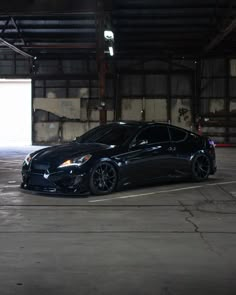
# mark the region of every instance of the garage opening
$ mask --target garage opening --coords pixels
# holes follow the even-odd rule
[[[3,146],[32,145],[32,114],[31,83],[31,79],[0,79],[0,108],[1,112],[0,117],[0,145]]]

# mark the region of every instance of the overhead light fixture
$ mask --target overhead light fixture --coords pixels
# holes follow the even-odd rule
[[[104,33],[104,38],[107,40],[114,40],[114,33],[110,30],[105,30]]]
[[[114,55],[114,51],[112,46],[109,46],[109,50],[110,56],[113,56]]]

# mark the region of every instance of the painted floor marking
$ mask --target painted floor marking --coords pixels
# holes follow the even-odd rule
[[[21,171],[21,169],[17,168],[1,167],[0,166],[0,170],[4,170],[17,171]]]
[[[207,186],[211,186],[224,185],[236,183],[236,181],[230,181],[226,182],[219,182],[211,184],[202,185],[187,187],[180,188],[174,189],[151,192],[138,194],[130,195],[123,196],[110,198],[104,199],[100,199],[88,201],[90,203],[101,202],[113,200],[122,199],[135,198],[139,197],[155,195],[155,194],[168,193],[177,192],[179,191],[190,190],[198,188],[203,188]]]
[[[236,171],[236,168],[217,168],[217,170],[229,170]]]
[[[0,185],[0,189],[7,188],[11,188],[20,187],[20,184],[13,184],[11,185]]]
[[[20,192],[16,191],[14,192],[0,192],[1,197],[6,196],[14,196],[15,197],[20,196]]]
[[[0,160],[0,162],[4,163],[13,164],[19,163],[23,163],[23,160],[10,160],[12,161],[6,160]]]
[[[211,186],[220,185],[224,185],[236,183],[236,181],[229,181],[225,182],[220,182],[209,184],[202,185],[204,186],[202,187],[207,186]]]

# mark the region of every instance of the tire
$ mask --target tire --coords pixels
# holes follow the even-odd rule
[[[197,182],[203,181],[207,179],[210,173],[211,169],[211,164],[210,160],[208,156],[204,154],[199,154],[193,159],[192,164],[192,179],[195,181],[199,181]]]
[[[92,194],[97,195],[103,195],[112,193],[115,189],[117,184],[118,177],[117,172],[115,168],[111,163],[107,162],[98,162],[100,163],[96,164],[91,173],[89,183],[89,187]]]

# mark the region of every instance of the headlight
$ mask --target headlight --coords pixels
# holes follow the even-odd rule
[[[27,164],[25,165],[29,165],[30,161],[31,163],[32,158],[31,154],[29,154],[25,157],[24,162],[25,163]]]
[[[80,166],[87,162],[92,156],[93,155],[88,154],[77,158],[67,160],[62,163],[59,167],[59,168],[71,166]]]

